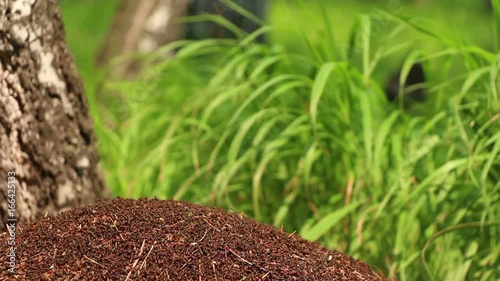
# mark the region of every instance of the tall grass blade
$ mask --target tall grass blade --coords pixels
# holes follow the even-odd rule
[[[321,219],[314,225],[311,228],[303,230],[300,234],[303,238],[308,240],[313,241],[317,240],[333,227],[339,223],[344,217],[348,215],[358,207],[361,203],[356,202],[349,205],[338,210],[330,213]]]
[[[309,112],[310,112],[312,124],[315,133],[317,129],[317,121],[318,107],[321,96],[324,94],[328,80],[335,68],[336,63],[332,62],[324,63],[319,70],[318,74],[316,76],[311,93],[310,106]]]

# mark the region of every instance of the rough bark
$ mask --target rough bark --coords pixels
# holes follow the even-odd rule
[[[16,212],[18,223],[24,223],[46,214],[51,214],[80,205],[92,204],[96,199],[109,196],[99,169],[99,160],[93,129],[93,125],[84,93],[83,85],[75,66],[73,58],[66,45],[62,20],[57,0],[0,0],[0,187],[0,231],[4,231],[7,214],[7,187],[11,177],[15,172],[16,202]]]

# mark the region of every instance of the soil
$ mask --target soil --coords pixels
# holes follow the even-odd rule
[[[364,263],[341,253],[323,248],[320,244],[307,241],[294,234],[288,234],[273,227],[256,222],[240,214],[184,202],[152,199],[115,199],[107,201],[101,201],[94,205],[70,210],[53,217],[46,217],[18,229],[16,236],[16,262],[15,275],[7,271],[7,233],[1,234],[0,255],[0,280],[211,280],[348,280],[388,280]]]

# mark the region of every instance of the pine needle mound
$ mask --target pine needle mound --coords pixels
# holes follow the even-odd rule
[[[152,199],[115,199],[107,201],[101,201],[94,205],[78,208],[64,212],[54,217],[47,217],[17,229],[16,241],[17,267],[14,276],[7,271],[7,243],[0,243],[0,279],[41,280],[252,280],[387,280],[364,263],[338,252],[326,249],[317,243],[308,242],[296,235],[283,232],[271,226],[261,224],[239,214],[183,202]],[[2,240],[6,241],[8,233],[2,233]]]

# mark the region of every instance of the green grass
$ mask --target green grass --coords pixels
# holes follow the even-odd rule
[[[282,44],[292,51],[301,53],[308,52],[307,44],[323,44],[322,49],[327,53],[337,53],[344,56],[348,48],[351,29],[359,13],[368,13],[377,14],[376,10],[383,10],[397,15],[418,18],[432,19],[432,29],[445,30],[447,35],[458,41],[463,41],[480,46],[490,51],[494,51],[494,41],[490,39],[494,29],[483,1],[455,0],[427,1],[386,1],[382,0],[334,1],[325,0],[307,1],[292,1],[295,5],[290,4],[290,1],[275,0],[269,12],[270,23],[274,28],[269,37],[273,42]],[[371,38],[374,42],[381,43],[392,37],[391,42],[407,43],[411,46],[429,51],[438,51],[443,47],[437,42],[431,40],[418,31],[406,30],[402,33],[387,34],[387,30],[394,28],[394,22],[379,14],[372,24]],[[374,79],[378,81],[385,81],[390,73],[397,69],[401,61],[408,55],[408,51],[401,51],[392,55],[390,59],[378,63],[373,75]],[[308,34],[309,41],[297,40],[301,32]],[[330,34],[335,42],[323,37]]]
[[[486,32],[490,42],[468,43],[474,40],[451,31],[445,31],[432,21],[378,10],[351,18],[352,28],[341,31],[323,7],[318,10],[299,0],[282,11],[282,18],[299,18],[322,27],[315,33],[303,24],[291,25],[294,40],[279,37],[279,23],[257,32],[272,32],[274,44],[264,45],[252,42],[258,34],[242,35],[242,40],[207,40],[195,42],[180,41],[149,56],[149,65],[136,81],[107,81],[105,89],[122,91],[123,97],[112,107],[114,130],[97,121],[96,128],[108,182],[116,195],[128,197],[156,196],[165,199],[173,198],[233,209],[291,232],[296,231],[304,237],[367,261],[397,280],[498,280],[500,247],[498,239],[500,208],[500,139],[499,48],[500,28]],[[379,71],[403,57],[405,70],[414,62],[422,62],[428,71],[428,102],[410,108],[388,103],[384,95]],[[172,48],[180,48],[176,56],[166,60],[161,55]],[[500,27],[500,1],[496,0],[496,26]],[[411,33],[424,45],[406,42]],[[376,30],[381,20],[387,23],[383,33]]]

